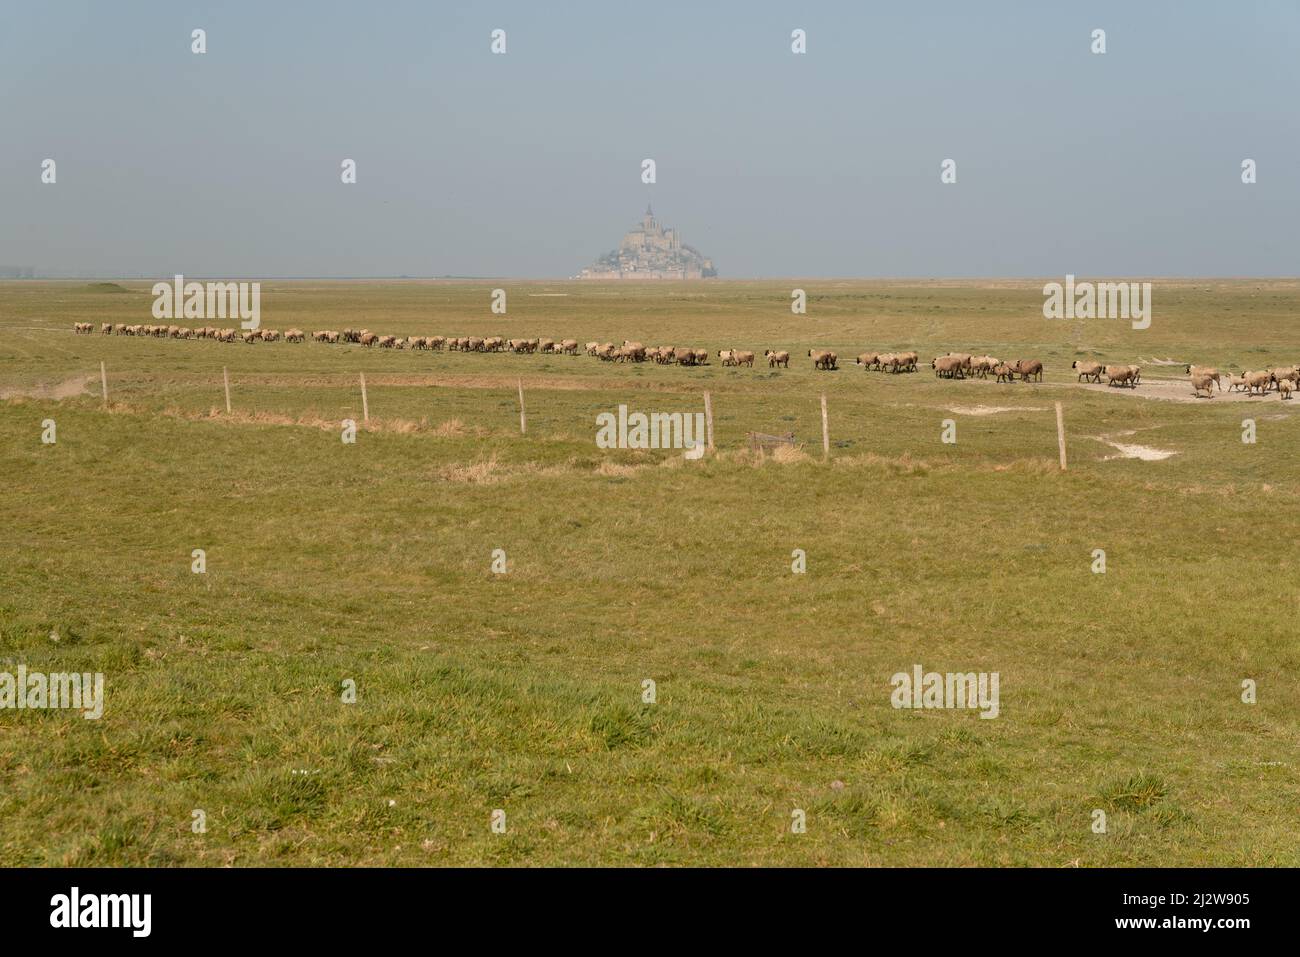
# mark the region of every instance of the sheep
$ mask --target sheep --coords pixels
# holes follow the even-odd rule
[[[987,377],[990,370],[997,364],[997,360],[990,356],[985,355],[983,356],[973,356],[971,366],[972,374],[977,376],[982,379]]]
[[[1038,360],[1030,360],[1018,359],[1012,366],[1013,370],[1020,375],[1023,380],[1028,381],[1035,379],[1041,383],[1044,371],[1042,362]]]
[[[969,354],[955,353],[949,352],[947,356],[958,360],[963,377],[970,374],[972,370],[973,357]]]
[[[1115,366],[1107,365],[1104,370],[1108,381],[1108,387],[1117,385],[1122,386],[1129,385],[1133,377],[1133,372],[1131,367],[1127,366]]]
[[[622,346],[621,355],[624,361],[644,361],[646,354],[646,350],[643,343],[625,340]],[[705,356],[707,359],[707,352]]]
[[[910,371],[915,371],[919,361],[919,355],[913,351],[908,351],[897,355],[899,371],[909,372]]]
[[[337,331],[327,331],[326,336],[326,342],[330,344],[337,344],[340,340],[340,333]]]
[[[867,369],[876,364],[880,356],[880,353],[874,352],[867,352],[856,357],[855,364],[860,365]]]
[[[995,374],[997,382],[1015,382],[1015,372],[1009,364],[1003,362],[996,365],[991,371]]]
[[[788,351],[776,351],[766,350],[764,356],[769,360],[769,369],[778,365],[788,369],[790,356]]]
[[[717,354],[720,359],[723,366],[726,367],[734,364],[733,354],[733,350],[720,350]]]
[[[1273,386],[1280,388],[1281,381],[1286,380],[1290,380],[1294,386],[1295,382],[1300,375],[1300,370],[1293,368],[1275,368],[1269,370],[1272,380]]]
[[[932,359],[932,367],[937,378],[947,378],[952,379],[965,377],[965,364],[962,356],[950,354]]]
[[[1076,361],[1072,363],[1072,367],[1077,373],[1077,381],[1081,382],[1087,380],[1099,383],[1104,368],[1101,363],[1093,361]]]
[[[1252,372],[1247,371],[1243,374],[1246,381],[1247,393],[1252,394],[1258,390],[1261,395],[1268,391],[1272,381],[1271,373],[1266,371]]]
[[[1186,366],[1186,373],[1190,376],[1204,375],[1212,379],[1221,391],[1220,373],[1217,368],[1211,367],[1202,367],[1190,364]]]
[[[585,351],[587,355],[595,355],[597,348],[599,347],[600,343],[593,341],[585,343]]]
[[[1291,379],[1284,378],[1278,381],[1278,389],[1281,400],[1287,400],[1291,398],[1295,385]]]
[[[577,355],[578,349],[578,344],[577,340],[571,339],[565,339],[560,343],[563,354],[572,355]]]
[[[732,356],[733,362],[735,366],[746,366],[752,368],[755,357],[754,353],[750,351],[733,351]]]
[[[877,368],[881,371],[897,372],[902,360],[901,357],[893,353],[883,353],[878,356],[876,364]]]
[[[312,336],[314,341],[319,342],[326,342],[328,335],[326,331],[315,331]]]
[[[376,335],[368,332],[361,335],[358,341],[362,345],[366,347],[373,347],[380,338]]]
[[[696,355],[694,350],[688,349],[675,350],[675,356],[678,364],[685,366],[692,366],[696,364]]]
[[[1207,375],[1199,374],[1191,376],[1191,384],[1193,388],[1193,395],[1198,398],[1203,391],[1208,397],[1213,398],[1213,391],[1214,379]]]
[[[1247,383],[1244,375],[1238,376],[1231,376],[1230,374],[1229,379],[1230,384],[1229,391],[1245,391]]]
[[[446,342],[446,338],[442,336],[434,336],[426,338],[426,345],[430,350],[441,351]]]
[[[837,354],[831,351],[818,350],[818,351],[809,350],[807,355],[813,359],[814,368],[825,371],[836,370]]]
[[[248,331],[243,332],[241,337],[244,342],[250,344],[258,341],[260,337],[258,336],[256,332]]]

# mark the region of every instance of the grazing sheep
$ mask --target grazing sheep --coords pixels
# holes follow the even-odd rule
[[[1087,380],[1098,383],[1104,368],[1103,364],[1093,361],[1076,361],[1072,363],[1072,367],[1077,373],[1077,381],[1081,382]]]
[[[585,352],[589,355],[595,355],[596,351],[600,344],[600,343],[593,341],[585,343]]]
[[[1140,383],[1141,377],[1141,367],[1136,365],[1131,365],[1128,367],[1131,374],[1131,382],[1134,389]]]
[[[573,355],[577,355],[578,349],[578,344],[577,340],[571,339],[564,339],[560,344],[561,350],[563,354]]]
[[[373,347],[378,341],[379,337],[372,333],[366,333],[361,335],[358,341],[362,345],[366,347]]]
[[[1004,362],[996,365],[992,371],[995,374],[997,382],[1015,382],[1015,371],[1011,366]]]
[[[245,331],[241,337],[244,342],[251,344],[259,341],[259,337],[256,332],[250,331]]]
[[[441,351],[446,342],[446,338],[442,336],[435,336],[426,338],[426,345],[430,350]]]
[[[1291,379],[1284,378],[1278,381],[1278,389],[1281,400],[1287,400],[1291,398],[1295,385]]]
[[[721,360],[721,364],[725,367],[733,365],[734,363],[732,350],[719,350],[718,356]]]
[[[896,366],[897,371],[910,372],[915,371],[919,362],[919,356],[914,350],[897,354],[898,363]]]
[[[856,357],[855,364],[863,366],[866,370],[877,364],[880,355],[879,352],[867,352]]]
[[[1247,383],[1244,375],[1238,376],[1231,376],[1230,374],[1229,379],[1230,384],[1229,391],[1245,391]]]
[[[902,359],[899,355],[892,353],[882,353],[877,358],[876,367],[881,371],[887,371],[895,374],[899,369],[902,363]]]
[[[769,362],[769,368],[779,365],[788,369],[790,356],[788,351],[776,351],[766,350],[765,355]]]
[[[807,355],[813,359],[814,368],[826,371],[835,370],[837,367],[837,354],[831,351],[820,350],[816,351],[810,350]]]
[[[732,351],[733,364],[738,367],[741,366],[753,367],[755,356],[753,352],[749,351]]]
[[[1198,398],[1203,391],[1207,397],[1213,398],[1213,393],[1214,379],[1207,375],[1191,375],[1191,384],[1193,388],[1193,395]]]

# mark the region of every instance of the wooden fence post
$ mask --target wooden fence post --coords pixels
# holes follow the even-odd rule
[[[108,405],[108,391],[106,373],[106,367],[105,362],[101,359],[101,377],[102,395],[104,404]]]
[[[706,446],[708,450],[714,450],[713,418],[710,392],[705,391],[704,396],[706,431]]]
[[[224,386],[226,411],[228,415],[232,411],[231,406],[230,387],[227,368],[223,366],[223,378]]]
[[[363,403],[363,415],[364,423],[368,424],[369,419],[368,410],[368,400],[364,372],[360,373],[360,384]]]
[[[1066,452],[1066,444],[1063,420],[1063,412],[1061,402],[1056,402],[1055,406],[1057,426],[1060,463],[1060,467],[1063,472],[1067,467]]]
[[[524,396],[522,385],[522,379],[518,378],[518,390],[520,414],[520,424],[521,434],[526,434],[526,414]]]
[[[821,412],[822,422],[824,459],[828,459],[830,451],[827,400],[825,394],[821,394]]]

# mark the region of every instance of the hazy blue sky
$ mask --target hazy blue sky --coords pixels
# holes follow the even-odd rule
[[[651,200],[659,217],[716,262],[722,277],[836,276],[1295,275],[1300,272],[1300,2],[745,2],[220,2],[0,2],[0,264],[33,266],[45,274],[244,276],[570,276],[613,246]],[[640,183],[642,158],[658,161],[658,184]],[[342,159],[358,161],[358,184],[340,184]],[[190,53],[190,31],[207,29],[207,55]],[[490,54],[489,33],[507,30],[508,54]],[[808,54],[791,54],[790,31],[807,30]],[[940,185],[940,163],[957,160],[957,185]],[[1089,53],[1092,29],[1106,29],[1108,53]],[[40,162],[56,159],[58,184],[40,183]],[[1241,184],[1240,162],[1257,160],[1258,184]]]

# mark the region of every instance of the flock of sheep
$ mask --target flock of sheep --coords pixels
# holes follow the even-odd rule
[[[366,329],[320,330],[310,334],[313,341],[329,344],[347,342],[369,347],[439,351],[532,353],[578,355],[579,341],[536,338],[409,336],[378,335]],[[180,339],[209,339],[225,342],[304,342],[307,336],[301,329],[278,330],[100,323],[100,334]],[[1043,381],[1043,363],[1036,359],[1020,359],[1010,362],[987,355],[950,353],[934,358],[930,364],[937,377],[951,379],[996,377],[998,382]],[[1294,366],[1224,376],[1215,367],[1186,366],[1195,396],[1211,396],[1215,385],[1222,391],[1225,376],[1230,389],[1261,395],[1274,391],[1287,400],[1300,385],[1300,367]],[[710,357],[708,350],[673,346],[648,347],[641,343],[626,340],[619,346],[593,341],[581,347],[585,354],[610,362],[654,362],[658,364],[692,366],[708,364]],[[1104,375],[1109,386],[1136,388],[1142,379],[1140,365],[1111,365],[1093,361],[1076,361],[1071,365],[1079,380],[1099,383]],[[869,352],[858,355],[854,363],[867,369],[897,374],[917,371],[920,356],[915,352],[888,353]],[[753,367],[757,356],[751,351],[724,349],[715,354],[724,367]],[[815,370],[837,370],[838,356],[834,351],[808,349]],[[769,350],[762,353],[770,368],[789,368],[790,352]],[[94,334],[94,323],[80,322],[73,324],[76,334]]]
[[[1242,391],[1250,395],[1265,395],[1271,391],[1277,391],[1282,400],[1290,399],[1300,382],[1300,363],[1287,367],[1281,367],[1258,371],[1245,371],[1239,375],[1228,374],[1229,391]],[[1216,386],[1222,391],[1222,376],[1217,368],[1190,365],[1185,368],[1193,387],[1194,395],[1212,397],[1212,389]]]

